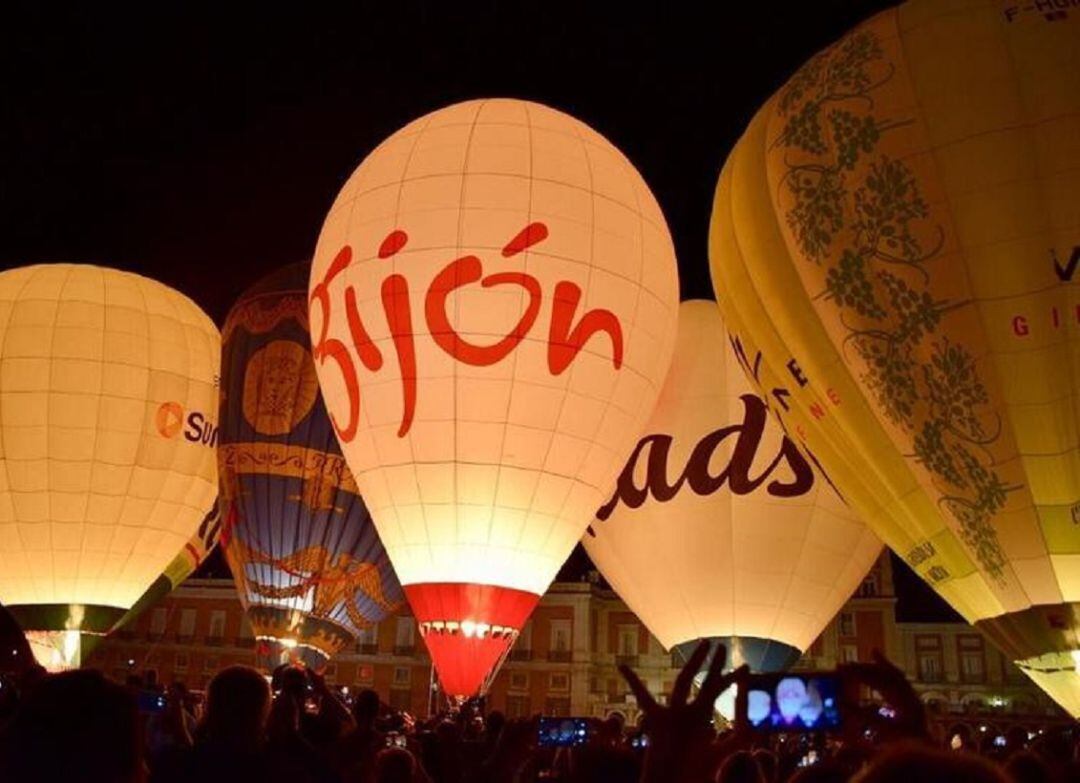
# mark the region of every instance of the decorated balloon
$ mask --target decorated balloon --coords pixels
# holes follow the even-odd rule
[[[84,651],[82,643],[111,630],[196,532],[217,497],[216,431],[220,336],[210,319],[187,297],[159,283],[134,274],[88,265],[55,264],[17,268],[0,273],[0,598],[54,668],[78,665]]]
[[[728,646],[730,665],[749,664],[754,671],[781,671],[795,662],[854,592],[881,551],[882,546],[769,416],[764,400],[750,387],[732,349],[715,302],[698,300],[681,303],[678,338],[672,365],[655,410],[608,500],[583,538],[585,549],[608,582],[666,649],[693,645],[701,638],[718,639]]]
[[[227,317],[223,335],[220,467],[224,510],[222,544],[261,652],[261,660],[269,666],[285,657],[320,669],[336,652],[398,608],[404,598],[364,502],[341,453],[318,388],[310,350],[307,310],[307,286],[310,264],[294,264],[268,276],[240,297]]]
[[[220,503],[215,503],[190,539],[156,579],[118,623],[117,628],[122,627],[133,621],[147,609],[155,605],[187,579],[203,562],[217,544],[222,525]]]
[[[583,123],[553,109],[520,100],[476,100],[435,111],[396,132],[367,157],[339,193],[320,234],[312,270],[310,297],[314,358],[335,430],[404,589],[447,694],[470,696],[481,689],[604,499],[655,402],[675,341],[678,282],[672,243],[661,210],[638,172],[612,144]]]
[[[927,581],[1073,715],[1080,715],[1080,435],[1077,266],[1080,259],[1080,177],[1080,14],[986,1],[916,0],[877,15],[806,64],[758,113],[722,169],[709,238],[715,292],[746,368],[792,437],[819,461],[851,506]]]

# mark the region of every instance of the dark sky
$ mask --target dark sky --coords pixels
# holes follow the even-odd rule
[[[525,97],[570,112],[604,134],[636,164],[656,194],[671,227],[679,255],[683,297],[712,297],[705,254],[711,197],[722,160],[757,107],[797,66],[860,20],[891,3],[859,0],[629,4],[536,2],[384,2],[353,2],[334,12],[325,3],[248,5],[243,9],[198,11],[167,4],[142,4],[136,14],[87,3],[82,10],[64,10],[49,2],[7,7],[0,17],[0,267],[52,261],[89,261],[147,274],[190,295],[220,324],[233,300],[267,271],[311,255],[324,214],[348,175],[378,142],[413,118],[458,100],[492,96]]]

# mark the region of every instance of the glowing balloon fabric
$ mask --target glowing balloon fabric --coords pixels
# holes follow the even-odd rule
[[[622,473],[610,500],[603,506],[582,543],[607,580],[667,649],[705,637],[720,637],[728,645],[733,667],[747,662],[756,671],[783,670],[800,656],[855,590],[881,551],[880,541],[860,522],[783,433],[745,378],[714,302],[689,300],[680,306],[679,336],[671,369],[645,433]]]
[[[187,544],[217,496],[216,429],[220,336],[210,319],[189,299],[159,283],[133,274],[89,265],[52,264],[17,268],[0,274],[0,598],[28,631],[105,634]],[[77,663],[78,649],[65,641],[64,647]]]
[[[319,238],[311,279],[311,321],[317,371],[342,446],[412,606],[445,690],[454,695],[472,695],[492,671],[601,503],[652,408],[670,359],[675,334],[678,284],[674,253],[664,217],[638,171],[605,139],[583,123],[547,107],[518,100],[483,100],[458,104],[420,118],[387,139],[357,168],[331,209]]]
[[[404,599],[381,543],[338,446],[319,391],[311,358],[306,302],[309,264],[296,264],[271,275],[244,294],[231,310],[224,328],[220,460],[224,509],[222,543],[255,635],[275,654],[284,653],[318,667],[357,635],[392,612]]]
[[[791,435],[814,455],[860,515],[965,617],[975,623],[1072,714],[1080,716],[1080,617],[1080,427],[1078,423],[1078,264],[1080,248],[1080,14],[989,2],[922,0],[879,14],[804,66],[759,112],[723,168],[714,205],[710,253],[716,296],[752,375]]]
[[[217,544],[222,524],[220,505],[215,503],[194,534],[158,577],[135,603],[118,624],[118,628],[136,619],[144,610],[155,604],[177,587],[198,568]]]

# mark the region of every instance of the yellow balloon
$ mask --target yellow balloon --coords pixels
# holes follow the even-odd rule
[[[55,264],[17,268],[0,273],[0,598],[57,668],[79,663],[81,635],[107,633],[184,548],[210,510],[217,495],[216,431],[220,335],[211,320],[189,299],[159,283],[134,274],[88,265]]]
[[[1080,433],[1077,379],[1080,375],[1080,52],[1080,14],[986,0],[915,0],[874,17],[805,65],[757,114],[726,163],[718,184],[710,233],[710,261],[719,304],[749,372],[788,431],[821,465],[864,519],[963,615],[978,626],[1070,713],[1080,716]]]

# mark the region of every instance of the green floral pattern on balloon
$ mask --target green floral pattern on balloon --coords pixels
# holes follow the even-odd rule
[[[781,182],[791,198],[785,216],[803,257],[825,267],[824,290],[817,295],[837,308],[846,331],[844,350],[854,350],[866,365],[861,379],[889,421],[910,434],[913,458],[933,475],[941,507],[957,521],[962,537],[985,573],[1003,583],[1005,558],[992,522],[1012,490],[996,472],[988,447],[1000,436],[1001,426],[970,350],[938,332],[944,313],[968,303],[936,300],[931,292],[928,263],[941,253],[945,238],[908,164],[878,151],[879,141],[891,131],[914,122],[909,118],[885,118],[875,115],[874,92],[894,77],[894,67],[886,60],[878,38],[869,30],[858,30],[807,63],[779,94],[778,109],[784,124],[773,146],[784,150],[786,170]],[[945,578],[944,569],[937,568],[935,578]]]

